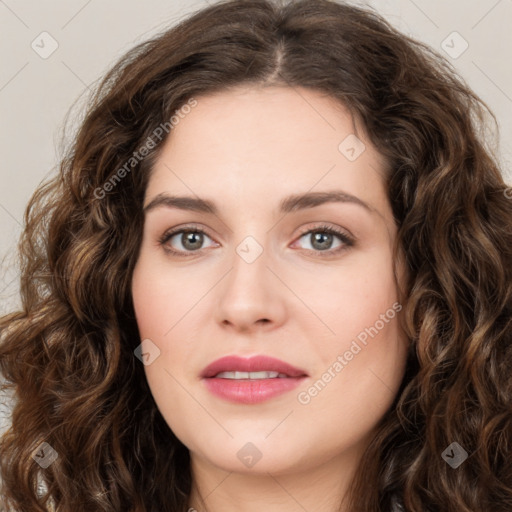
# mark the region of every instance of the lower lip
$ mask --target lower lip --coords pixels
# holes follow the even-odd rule
[[[292,390],[298,386],[307,377],[289,378],[278,378],[253,380],[243,379],[207,378],[203,379],[207,388],[212,394],[229,401],[237,403],[250,404],[260,403]]]

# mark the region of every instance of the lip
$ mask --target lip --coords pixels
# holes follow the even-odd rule
[[[223,357],[213,362],[204,369],[200,375],[208,391],[216,396],[235,403],[253,404],[265,401],[294,389],[308,376],[305,371],[273,357],[260,355],[247,358],[232,355]],[[273,371],[287,375],[287,378],[253,379],[243,379],[239,380],[214,377],[219,373],[226,371],[256,372],[261,371]]]

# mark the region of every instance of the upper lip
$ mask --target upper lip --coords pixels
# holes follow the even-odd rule
[[[235,355],[231,355],[220,358],[214,361],[205,368],[201,373],[201,378],[209,378],[214,376],[221,372],[233,371],[246,372],[275,371],[286,375],[289,377],[296,377],[307,376],[306,372],[287,363],[278,359],[268,356],[261,355],[244,358]]]

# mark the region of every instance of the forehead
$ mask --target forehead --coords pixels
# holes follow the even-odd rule
[[[213,94],[197,98],[197,105],[188,114],[184,115],[177,126],[172,130],[168,146],[184,145],[189,146],[199,142],[207,149],[214,151],[222,145],[230,145],[239,153],[245,152],[248,156],[264,151],[275,157],[288,153],[304,154],[306,148],[297,146],[297,142],[315,142],[307,148],[317,154],[325,152],[327,158],[334,148],[336,154],[339,138],[362,129],[355,126],[355,121],[349,110],[337,100],[318,91],[303,88],[289,87],[244,87],[240,86]],[[198,152],[204,147],[196,148]]]
[[[258,88],[252,87],[238,87],[210,95],[196,98],[197,105],[184,115],[171,131],[154,166],[145,198],[164,192],[192,195],[229,197],[241,206],[262,206],[262,198],[266,201],[306,191],[342,189],[378,207],[386,200],[382,177],[385,163],[382,157],[365,137],[363,128],[340,102],[323,93],[305,88],[279,87]],[[357,159],[347,157],[347,142],[352,145],[359,143]]]

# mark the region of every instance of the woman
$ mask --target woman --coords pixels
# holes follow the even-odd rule
[[[11,429],[2,438],[3,501],[16,510],[103,511],[269,510],[362,511],[503,511],[511,509],[512,363],[511,317],[512,205],[506,185],[477,128],[486,118],[486,108],[438,55],[394,30],[376,14],[327,0],[298,1],[281,6],[266,0],[224,1],[202,10],[168,31],[130,51],[104,78],[59,175],[37,191],[29,204],[21,246],[23,309],[1,319],[0,367],[16,397]]]

